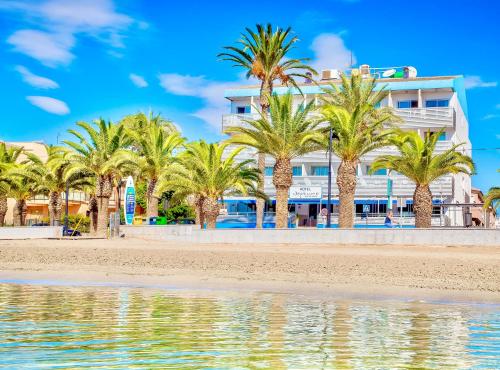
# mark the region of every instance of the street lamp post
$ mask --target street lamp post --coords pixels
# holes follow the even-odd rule
[[[332,148],[333,132],[332,127],[330,127],[329,134],[328,155],[328,179],[327,212],[327,228],[331,228],[331,193],[332,171]]]
[[[69,213],[69,181],[66,181],[65,200],[65,216],[63,232],[63,236],[67,236],[68,231]]]

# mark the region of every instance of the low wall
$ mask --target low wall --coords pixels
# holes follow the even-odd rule
[[[128,237],[135,237],[147,239],[196,243],[238,243],[261,244],[356,244],[385,245],[432,245],[455,246],[481,245],[488,246],[500,246],[500,230],[486,229],[299,229],[227,229],[201,230],[195,225],[173,225],[169,226],[122,226],[121,231]]]
[[[0,227],[0,240],[28,239],[38,239],[57,238],[62,237],[63,226],[50,226],[32,227],[26,226],[24,227]]]

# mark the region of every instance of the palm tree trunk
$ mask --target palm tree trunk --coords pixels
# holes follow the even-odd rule
[[[49,213],[50,225],[53,226],[59,226],[60,224],[61,212],[62,203],[61,196],[59,192],[54,191],[49,194]]]
[[[148,182],[147,192],[146,197],[147,195],[147,215],[148,219],[151,217],[157,217],[158,215],[158,208],[159,198],[155,197],[154,194],[157,182],[157,179],[150,179]]]
[[[207,222],[207,228],[210,229],[215,229],[216,225],[217,216],[219,215],[220,207],[219,203],[218,203],[217,199],[209,198],[205,198],[203,202],[202,212]]]
[[[271,96],[273,88],[272,81],[267,80],[263,80],[261,84],[260,93],[260,105],[262,113],[267,115],[267,111],[269,107],[269,97]],[[258,153],[258,168],[260,173],[259,176],[258,190],[262,193],[264,193],[265,183],[265,153]],[[264,212],[265,204],[265,200],[261,198],[256,198],[256,228],[261,229],[263,226]]]
[[[25,226],[27,209],[26,200],[22,199],[18,199],[15,204],[14,213],[14,226]]]
[[[292,176],[292,167],[289,159],[277,159],[274,167],[273,182],[276,189],[276,228],[288,228],[288,195],[290,187],[293,183]]]
[[[432,194],[428,185],[417,185],[415,190],[413,200],[414,198],[415,227],[419,228],[431,228],[432,210]]]
[[[2,225],[3,227],[5,222],[5,218],[8,208],[7,197],[2,195],[1,197],[0,195],[0,228]]]
[[[203,211],[203,207],[204,199],[205,198],[197,196],[194,205],[196,219],[195,223],[199,225],[202,230],[204,227],[205,219]]]
[[[338,169],[337,182],[339,190],[339,228],[352,228],[354,221],[354,200],[356,185],[356,161],[342,161]]]
[[[265,181],[265,154],[261,153],[258,153],[258,161],[257,159],[259,174],[259,182],[257,188],[261,193],[264,193]],[[256,228],[261,229],[263,226],[264,212],[265,204],[265,200],[261,198],[256,198]]]
[[[99,237],[107,237],[108,233],[107,234],[108,224],[108,217],[109,217],[108,213],[109,203],[110,197],[102,196],[97,197],[97,203],[98,209],[97,222],[96,235]]]
[[[101,176],[98,180],[96,191],[98,213],[97,220],[97,236],[102,237],[107,237],[108,222],[109,214],[108,210],[109,206],[109,201],[113,191],[113,187],[112,186],[113,180],[111,176]]]
[[[90,234],[94,236],[96,235],[97,231],[98,206],[97,197],[96,199],[95,195],[91,195],[89,199],[89,203],[88,208],[89,212],[90,224]]]

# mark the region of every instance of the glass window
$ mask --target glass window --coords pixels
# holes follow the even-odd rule
[[[387,169],[381,169],[377,170],[373,173],[371,175],[387,175]],[[370,175],[370,166],[366,166],[366,174],[369,175]]]
[[[238,106],[236,110],[237,114],[245,114],[250,113],[251,107],[249,106]]]
[[[265,173],[264,171],[265,176],[272,176],[273,174],[273,167],[269,166],[270,167],[266,166],[265,169]]]
[[[292,170],[293,172],[293,176],[302,176],[302,166],[293,166]]]
[[[418,106],[418,101],[416,100],[400,100],[402,101],[398,101],[398,108],[401,109],[417,108]]]
[[[328,176],[328,166],[312,166],[312,175],[315,176]]]
[[[426,100],[426,108],[444,107],[448,107],[449,105],[449,100],[447,99],[434,99],[430,100]]]
[[[446,132],[442,132],[439,134],[438,141],[446,141],[447,139],[447,137]],[[431,136],[432,135],[436,135],[438,133],[436,132],[430,132]],[[427,133],[428,135],[429,133],[429,132]]]

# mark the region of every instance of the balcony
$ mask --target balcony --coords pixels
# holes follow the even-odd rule
[[[422,108],[400,109],[394,109],[395,113],[402,118],[404,122],[400,127],[407,128],[419,128],[423,129],[430,128],[439,128],[454,127],[454,109],[449,107],[447,108]],[[224,114],[222,117],[222,131],[231,126],[246,126],[245,120],[258,119],[260,116],[256,113],[250,113],[248,114]],[[318,113],[311,113],[311,115],[317,117]]]

